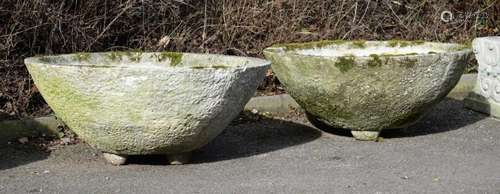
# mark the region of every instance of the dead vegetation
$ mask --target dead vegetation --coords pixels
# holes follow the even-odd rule
[[[500,3],[495,0],[466,0],[462,1],[450,0],[328,0],[178,0],[89,0],[85,1],[71,0],[39,0],[35,1],[1,0],[0,11],[0,119],[26,117],[46,114],[50,112],[31,80],[22,62],[25,57],[46,54],[53,54],[88,51],[98,51],[140,49],[148,51],[159,51],[163,50],[218,53],[261,57],[262,49],[275,43],[307,41],[322,39],[361,39],[374,40],[397,39],[462,42],[467,44],[473,37],[499,34],[500,12]],[[265,84],[260,89],[266,93],[274,93],[280,90],[277,82],[270,72]],[[453,14],[453,20],[445,22],[440,18],[444,10]]]

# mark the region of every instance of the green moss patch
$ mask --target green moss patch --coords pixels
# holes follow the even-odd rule
[[[122,56],[126,54],[125,53],[120,51],[116,52],[110,52],[105,54],[105,55],[109,60],[114,61],[118,61],[122,60]]]
[[[334,65],[343,73],[344,73],[352,69],[355,64],[355,57],[353,56],[348,56],[344,57],[338,57],[338,58]]]
[[[41,56],[42,57],[38,57],[38,60],[41,62],[46,63],[50,63],[54,61],[49,57]]]
[[[355,48],[365,48],[366,46],[366,41],[364,40],[358,40],[351,42],[352,47]]]
[[[425,41],[421,40],[412,41],[396,40],[391,40],[387,42],[388,46],[393,47],[404,47],[420,45],[425,44]]]
[[[272,47],[281,47],[283,48],[287,51],[291,51],[300,49],[304,49],[319,48],[326,47],[332,45],[341,45],[348,44],[352,48],[366,48],[366,41],[364,40],[356,40],[352,41],[342,40],[323,40],[319,41],[302,43],[277,44]]]
[[[354,113],[347,111],[342,111],[342,108],[339,108],[333,111],[332,112],[331,116],[330,117],[339,118],[346,119],[344,120],[349,120],[353,118],[354,117]]]
[[[194,65],[189,67],[192,69],[201,69],[208,68],[202,65]]]
[[[134,50],[130,51],[117,51],[109,52],[105,54],[105,57],[112,61],[121,61],[125,55],[130,61],[135,62],[139,62],[142,58],[142,56],[143,52],[139,50]]]
[[[371,59],[368,61],[367,65],[370,67],[378,67],[382,66],[382,62],[383,63],[379,55],[373,54],[370,55]]]
[[[410,58],[405,58],[400,61],[402,62],[400,62],[403,67],[407,68],[411,68],[415,67],[418,63],[418,59]]]
[[[189,67],[192,69],[205,69],[209,68],[218,69],[227,69],[231,67],[232,66],[220,64],[215,64],[217,65],[194,65]]]
[[[37,85],[41,91],[45,94],[44,98],[58,111],[57,114],[64,117],[68,114],[80,115],[82,120],[86,118],[82,117],[87,114],[91,110],[95,110],[99,106],[99,102],[94,98],[90,96],[83,94],[71,84],[66,80],[62,78],[54,75],[57,73],[44,74],[42,70],[37,66],[33,66],[31,70],[33,77],[37,80],[39,84]]]
[[[176,66],[182,62],[182,60],[183,54],[178,52],[162,52],[157,56],[158,62],[161,62],[165,60],[165,59],[169,59],[170,61],[170,65],[172,66]]]
[[[134,62],[139,62],[142,58],[142,52],[138,52],[134,51],[135,52],[128,52],[126,53],[129,59],[130,60]]]
[[[319,48],[324,47],[331,45],[341,45],[349,42],[350,41],[342,40],[320,40],[320,41],[301,43],[296,43],[280,44],[276,44],[272,46],[275,47],[281,47],[285,49],[287,51],[291,51],[295,50],[302,49]]]
[[[85,53],[81,52],[83,53],[76,53],[73,55],[73,59],[76,61],[82,62],[83,61],[87,61],[89,60],[91,56],[90,53]]]
[[[396,54],[385,53],[380,55],[382,57],[391,57],[406,56],[412,56],[419,55],[419,53],[412,53]]]
[[[219,64],[220,65],[211,65],[212,68],[219,69],[226,69],[231,67],[227,65],[223,65]]]
[[[471,46],[461,44],[457,46],[450,49],[449,51],[455,52],[456,51],[462,51],[467,49],[471,49]]]

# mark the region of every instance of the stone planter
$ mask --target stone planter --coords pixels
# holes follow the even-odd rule
[[[456,84],[463,72],[471,51],[462,45],[441,43],[398,41],[351,41],[323,41],[310,43],[277,45],[269,48],[264,51],[265,56],[272,61],[273,70],[288,92],[307,113],[310,121],[319,128],[343,128],[350,129],[355,138],[361,140],[377,140],[381,129],[406,127],[414,123],[432,106],[445,97]]]
[[[205,145],[220,133],[239,113],[254,93],[270,64],[263,59],[204,54],[172,53],[110,52],[108,53],[83,53],[54,56],[35,57],[26,59],[25,63],[34,81],[44,98],[54,111],[81,139],[103,152],[106,159],[115,165],[124,164],[128,155],[166,154],[173,165],[187,162],[190,152]]]
[[[473,91],[469,94],[465,100],[465,106],[473,110],[491,115],[492,117],[500,118],[500,37],[484,37],[482,38],[478,38],[473,41],[473,50],[479,64],[477,81]]]

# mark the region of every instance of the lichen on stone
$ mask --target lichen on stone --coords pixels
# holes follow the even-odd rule
[[[467,50],[465,49],[471,49],[471,46],[460,44],[460,45],[453,47],[450,49],[448,50],[452,52]]]
[[[406,53],[396,54],[386,53],[379,55],[382,57],[391,57],[406,56],[412,56],[419,55],[419,53],[415,53],[416,52],[412,53]]]
[[[277,44],[272,47],[280,47],[284,48],[285,51],[291,51],[301,49],[306,49],[319,48],[326,47],[332,45],[340,45],[349,44],[350,49],[351,48],[366,48],[366,40],[356,40],[352,41],[342,40],[321,40],[319,41],[303,43],[297,43],[281,44]]]
[[[172,66],[176,66],[182,62],[182,60],[183,54],[178,52],[162,52],[157,56],[158,58],[158,62],[161,62],[165,60],[165,59],[169,59],[170,61],[170,65]]]
[[[112,51],[114,52],[109,52],[105,54],[106,57],[112,61],[122,60],[122,56],[124,55],[124,52],[120,51]]]
[[[73,55],[73,59],[76,61],[82,62],[83,61],[87,61],[89,60],[91,56],[90,53],[78,52],[80,53],[76,53]]]
[[[370,55],[371,59],[367,62],[369,63],[367,63],[369,67],[378,67],[382,66],[382,62],[383,63],[379,55],[376,54],[372,54]]]
[[[351,56],[353,55],[349,56],[338,57],[337,60],[334,65],[336,67],[343,73],[344,73],[352,69],[355,64],[355,56]]]
[[[303,43],[296,43],[280,44],[276,44],[272,47],[280,47],[284,48],[285,51],[291,51],[301,49],[321,48],[324,47],[331,45],[341,45],[346,43],[349,41],[343,40],[321,40],[319,41]]]
[[[143,52],[140,50],[131,50],[129,51],[117,51],[109,52],[105,54],[105,57],[112,61],[118,61],[122,60],[125,55],[129,60],[133,62],[137,62],[141,60]]]
[[[51,63],[53,60],[49,57],[44,56],[40,56],[39,58],[38,56],[38,60],[41,62],[46,63]]]
[[[420,45],[425,44],[425,41],[421,40],[412,41],[398,40],[391,40],[387,42],[388,46],[393,47],[404,47]]]
[[[38,84],[47,101],[56,105],[59,114],[64,114],[58,116],[66,117],[66,114],[81,115],[85,115],[86,111],[95,109],[99,106],[99,102],[98,102],[93,98],[82,93],[66,80],[61,77],[55,76],[51,74],[43,74],[41,69],[37,66],[33,66],[31,71],[33,76],[37,79],[39,83],[43,83],[42,85]],[[84,120],[83,118],[80,119]]]
[[[357,41],[352,41],[351,44],[353,48],[365,48],[366,46],[366,41],[364,40],[355,40]]]
[[[192,69],[204,69],[208,68],[219,69],[227,69],[231,67],[232,66],[221,64],[216,64],[214,65],[193,65],[189,67]]]
[[[142,54],[144,54],[140,51],[130,51],[125,53],[127,54],[127,55],[130,61],[137,62],[139,62],[142,58]]]
[[[230,68],[230,66],[222,64],[218,64],[214,65],[211,65],[212,68],[217,69],[225,69]]]
[[[400,63],[403,67],[407,68],[411,68],[415,67],[418,63],[418,59],[412,58],[408,58],[410,57],[406,58],[405,58],[400,61]]]

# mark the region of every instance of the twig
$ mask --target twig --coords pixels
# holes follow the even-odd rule
[[[398,20],[400,25],[403,26],[407,31],[408,29],[408,28],[401,19],[396,13],[390,4],[391,3],[387,3],[386,1],[386,3],[390,9],[392,13]]]
[[[356,1],[355,5],[353,6],[355,6],[354,10],[354,14],[352,23],[354,24],[356,21],[357,16],[358,2]]]
[[[358,27],[359,26],[365,17],[368,10],[370,6],[371,0],[367,0],[367,4],[364,12],[358,23]]]
[[[130,2],[134,0],[129,0],[125,3],[126,5],[118,15],[106,26],[103,30],[94,40],[91,44],[89,44],[85,50],[87,51],[101,38],[104,34],[114,23],[117,20],[129,9],[133,6],[132,5]]]
[[[204,50],[205,50],[204,45],[205,47],[205,41],[207,34],[206,35],[207,19],[207,0],[205,0],[204,5],[204,22],[203,27],[202,40],[202,44],[199,46]]]

